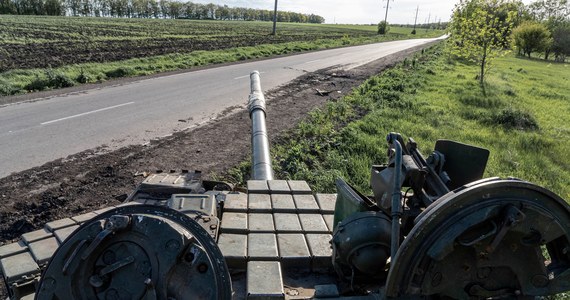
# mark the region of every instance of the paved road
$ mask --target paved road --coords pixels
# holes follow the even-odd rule
[[[351,69],[396,52],[432,41],[432,39],[415,39],[335,49],[202,70],[132,82],[127,84],[83,91],[43,100],[21,103],[0,107],[0,178],[13,172],[20,171],[85,150],[104,145],[113,148],[131,144],[139,144],[209,120],[229,107],[245,104],[249,91],[249,73],[253,70],[260,70],[263,90],[269,90],[290,81],[306,72],[338,65],[345,69]]]

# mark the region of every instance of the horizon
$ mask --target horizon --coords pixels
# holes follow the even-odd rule
[[[282,0],[278,2],[278,10],[283,11],[288,11],[307,14],[315,14],[325,18],[325,24],[376,24],[384,20],[387,0],[354,0],[350,1],[336,0],[315,0],[310,2],[298,0]],[[443,1],[429,0],[425,1],[415,0],[389,0],[388,23],[395,24],[413,24],[417,8],[419,7],[417,20],[417,24],[444,22],[449,22],[453,8],[458,1]],[[273,10],[275,1],[259,0],[190,0],[191,2],[207,4],[212,3],[220,5],[227,5],[231,7],[240,7]],[[522,0],[527,6],[531,1],[529,0]],[[373,10],[374,15],[370,14]]]

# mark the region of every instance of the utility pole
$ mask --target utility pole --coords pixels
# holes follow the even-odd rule
[[[385,15],[385,19],[384,21],[387,26],[387,17],[388,13],[389,5],[390,0],[387,0],[386,11]]]
[[[414,35],[416,31],[417,16],[418,17],[419,6],[418,4],[416,11],[414,25],[413,30]]]
[[[273,28],[272,35],[276,35],[276,30],[277,14],[277,10],[278,0],[275,0],[274,14],[273,19]]]
[[[428,16],[426,31],[426,33],[429,29],[430,25],[429,25],[430,23],[431,13],[429,13]]]

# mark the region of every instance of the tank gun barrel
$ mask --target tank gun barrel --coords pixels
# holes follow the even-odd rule
[[[258,71],[254,71],[250,73],[250,82],[251,92],[249,96],[248,108],[250,117],[252,122],[252,133],[251,137],[252,149],[252,179],[259,180],[273,180],[273,172],[269,149],[269,143],[265,121],[266,115],[265,98],[261,89],[260,76]]]

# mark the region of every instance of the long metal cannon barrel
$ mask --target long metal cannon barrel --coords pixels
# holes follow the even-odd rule
[[[251,91],[248,104],[249,114],[252,121],[252,135],[251,139],[252,147],[252,179],[261,180],[273,180],[273,170],[271,165],[271,161],[269,148],[269,144],[265,120],[266,115],[265,110],[265,99],[261,89],[259,71],[254,71],[250,73],[250,83]]]

